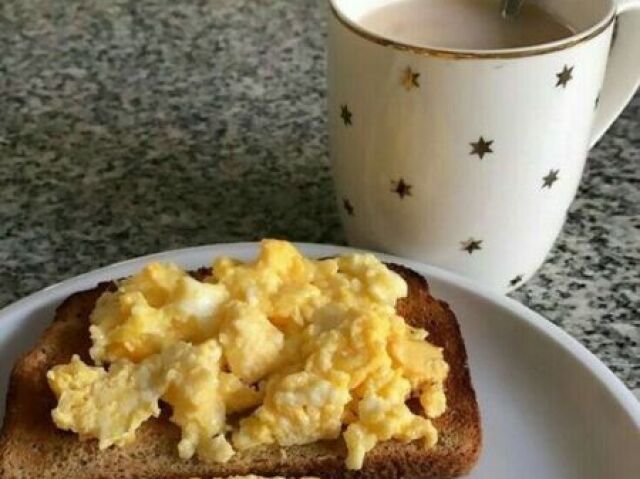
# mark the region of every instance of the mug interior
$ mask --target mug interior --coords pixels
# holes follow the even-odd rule
[[[523,47],[514,48],[473,50],[437,47],[424,44],[417,45],[405,43],[396,39],[386,38],[378,32],[369,29],[362,25],[361,19],[374,10],[402,0],[329,0],[334,13],[352,29],[364,36],[374,39],[381,43],[390,44],[417,51],[426,51],[458,53],[481,56],[485,54],[525,54],[552,49],[560,48],[564,45],[571,45],[585,38],[591,37],[604,29],[612,20],[615,15],[615,0],[526,0],[540,7],[573,29],[576,33],[560,40]],[[496,13],[500,11],[501,0],[478,0],[495,4]],[[456,1],[454,0],[440,0],[444,1]]]

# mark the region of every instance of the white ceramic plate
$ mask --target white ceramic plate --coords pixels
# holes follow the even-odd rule
[[[403,263],[428,277],[434,295],[450,303],[460,322],[469,353],[472,376],[480,404],[484,434],[484,448],[479,464],[469,477],[488,479],[553,479],[558,478],[595,479],[640,479],[640,404],[626,387],[598,360],[575,340],[540,316],[512,300],[484,290],[451,274],[435,268],[389,256],[379,255],[382,259]],[[223,254],[243,258],[252,258],[256,251],[256,243],[207,246],[167,252],[131,260],[85,274],[40,291],[0,311],[0,411],[4,411],[7,382],[11,366],[19,354],[31,346],[51,319],[58,304],[73,292],[94,287],[98,282],[129,275],[151,260],[171,260],[190,268],[209,265],[213,257]],[[338,254],[350,250],[342,247],[306,244],[300,246],[310,256],[323,256]]]

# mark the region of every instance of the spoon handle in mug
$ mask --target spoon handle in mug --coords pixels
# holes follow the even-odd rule
[[[617,16],[615,21],[611,47],[604,82],[599,99],[598,109],[594,123],[590,147],[595,144],[618,116],[629,101],[640,84],[640,0],[617,0]]]
[[[521,6],[524,0],[503,0],[502,4],[501,13],[504,18],[515,17],[519,12]]]

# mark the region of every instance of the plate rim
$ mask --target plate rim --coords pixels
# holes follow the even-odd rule
[[[372,253],[384,260],[403,264],[425,275],[462,290],[466,294],[478,297],[508,311],[566,351],[593,375],[619,405],[636,427],[640,430],[640,402],[626,385],[593,353],[571,335],[540,314],[511,298],[444,269],[421,262],[377,251],[333,244],[302,242],[292,242],[307,254],[318,255],[360,251]],[[172,249],[131,258],[100,267],[65,279],[45,287],[3,307],[0,311],[0,326],[6,318],[18,313],[22,309],[33,304],[43,304],[53,296],[67,289],[73,290],[69,294],[82,289],[81,284],[93,277],[97,278],[106,277],[97,281],[108,281],[109,273],[121,269],[132,268],[139,264],[155,260],[168,260],[172,257],[182,257],[201,254],[207,251],[219,249],[248,250],[256,250],[260,242],[226,242]]]

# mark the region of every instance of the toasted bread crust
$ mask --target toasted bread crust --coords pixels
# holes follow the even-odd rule
[[[467,473],[477,461],[482,444],[479,411],[468,368],[466,352],[458,324],[453,313],[446,303],[437,300],[430,295],[426,279],[409,269],[398,265],[388,265],[408,282],[409,295],[398,302],[397,309],[409,324],[422,327],[429,331],[429,341],[444,348],[445,359],[450,364],[450,373],[445,384],[448,406],[446,413],[434,421],[440,436],[437,446],[427,451],[418,442],[406,443],[387,441],[379,444],[367,454],[363,468],[357,471],[345,470],[346,448],[342,439],[292,447],[267,446],[237,453],[227,464],[206,463],[194,458],[185,462],[177,457],[176,447],[180,434],[179,429],[168,420],[168,414],[165,410],[160,418],[147,420],[137,432],[137,440],[128,446],[99,451],[96,441],[80,441],[77,435],[56,429],[49,414],[57,401],[47,385],[46,372],[54,365],[67,362],[75,352],[89,362],[88,350],[90,345],[88,329],[89,315],[98,297],[106,290],[114,287],[114,283],[102,283],[92,290],[76,293],[63,302],[57,310],[55,319],[36,346],[17,362],[11,375],[5,419],[0,438],[0,477],[8,479],[29,478],[47,479],[61,477],[83,479],[159,479],[242,475],[251,474],[288,477],[317,476],[327,479],[400,479],[404,477],[456,477]],[[193,274],[197,277],[203,277],[209,270],[201,269]]]

